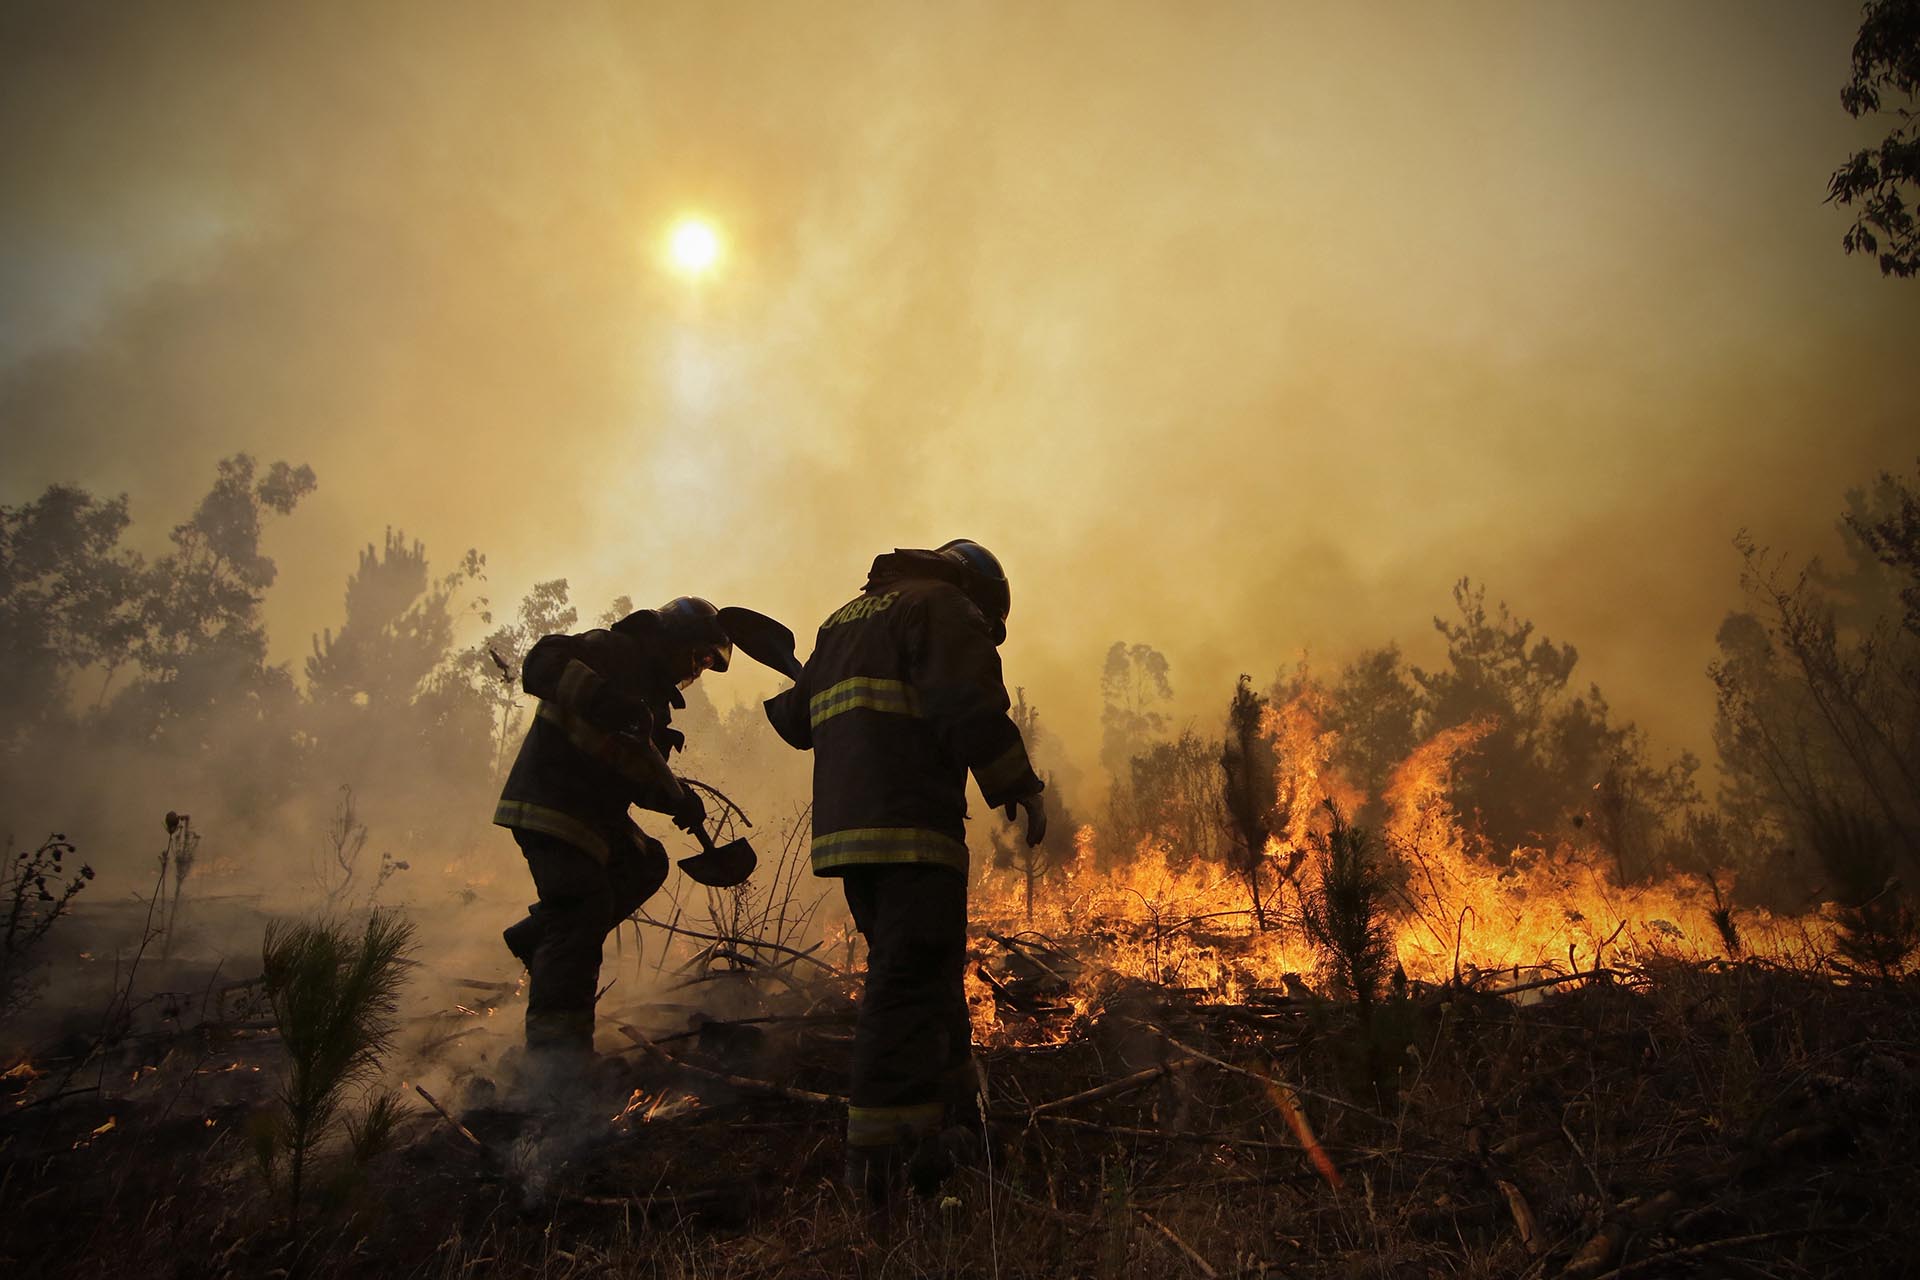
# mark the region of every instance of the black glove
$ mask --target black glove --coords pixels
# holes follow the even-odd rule
[[[1010,821],[1014,820],[1020,811],[1024,811],[1026,818],[1026,842],[1029,847],[1037,846],[1044,838],[1047,828],[1047,816],[1042,792],[1037,791],[1008,803],[1005,807],[1005,816]]]
[[[672,815],[673,824],[682,831],[690,832],[704,823],[705,815],[704,803],[699,794],[695,789],[682,783],[682,800]]]

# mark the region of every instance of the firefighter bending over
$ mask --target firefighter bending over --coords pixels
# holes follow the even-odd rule
[[[715,607],[699,598],[679,597],[659,609],[634,612],[607,629],[543,637],[522,664],[522,686],[540,702],[504,787],[493,821],[512,830],[527,862],[539,901],[502,936],[530,973],[525,1044],[538,1066],[584,1067],[593,1057],[594,1009],[604,938],[662,886],[669,868],[666,850],[628,817],[629,804],[672,816],[675,826],[690,831],[705,819],[703,801],[671,772],[665,757],[683,744],[683,735],[669,726],[673,710],[686,706],[681,691],[706,670],[727,671],[733,648]]]
[[[768,719],[792,747],[814,750],[812,870],[819,876],[840,878],[856,926],[869,944],[868,970],[856,1027],[847,1129],[847,1182],[878,1204],[907,1177],[926,1192],[952,1168],[951,1135],[942,1137],[950,1104],[961,1122],[975,1092],[970,1025],[963,987],[967,915],[966,778],[971,771],[989,805],[1025,813],[1029,846],[1042,840],[1046,823],[1041,786],[1009,708],[997,647],[1003,639],[1011,594],[998,559],[974,542],[959,539],[934,550],[896,550],[875,560],[862,594],[827,617],[794,687],[767,702]]]

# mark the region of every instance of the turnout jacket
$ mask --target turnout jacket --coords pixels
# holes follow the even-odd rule
[[[605,864],[618,850],[644,844],[646,838],[628,815],[629,805],[672,813],[683,792],[664,755],[679,743],[680,735],[669,727],[672,709],[686,704],[662,660],[644,640],[606,630],[592,630],[580,635],[550,635],[537,642],[522,665],[522,686],[540,700],[494,812],[495,825],[543,833],[567,842]]]
[[[934,575],[938,570],[899,553],[877,559],[864,593],[827,617],[795,686],[765,703],[769,721],[787,744],[814,751],[812,867],[816,875],[837,876],[853,866],[928,862],[967,871],[965,782],[970,770],[989,805],[1000,806],[1042,790],[1017,727],[1008,715],[1010,701],[986,619],[957,586]]]

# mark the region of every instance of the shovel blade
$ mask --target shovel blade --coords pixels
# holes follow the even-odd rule
[[[749,609],[728,605],[718,610],[721,626],[735,645],[755,661],[796,680],[802,668],[795,654],[796,641],[792,632],[777,620]]]
[[[745,882],[757,866],[757,856],[747,839],[737,839],[711,850],[680,859],[678,865],[682,872],[703,886],[718,888],[730,888]]]

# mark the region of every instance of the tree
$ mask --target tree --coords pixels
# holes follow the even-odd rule
[[[596,627],[609,628],[614,624],[635,611],[632,599],[629,595],[623,594],[616,597],[605,611],[596,618]]]
[[[1116,777],[1124,774],[1133,758],[1165,730],[1168,719],[1163,707],[1172,697],[1167,658],[1150,645],[1115,641],[1107,653],[1101,677],[1101,692],[1103,701],[1101,765]]]
[[[145,627],[135,652],[147,682],[167,689],[218,679],[236,665],[259,666],[264,657],[267,635],[259,612],[265,593],[277,576],[277,565],[259,549],[266,516],[289,514],[317,485],[311,468],[276,462],[257,480],[254,459],[238,453],[219,462],[215,482],[190,519],[175,527],[169,535],[176,549],[152,566],[143,608]]]
[[[1172,697],[1167,658],[1148,644],[1116,641],[1106,654],[1101,677],[1102,710],[1102,743],[1100,760],[1109,777],[1108,838],[1102,845],[1102,856],[1110,861],[1126,857],[1144,832],[1144,817],[1134,784],[1134,764],[1165,731],[1169,719],[1163,707]]]
[[[20,507],[0,507],[0,651],[8,654],[8,676],[0,691],[0,714],[4,714],[6,736],[17,738],[37,725],[66,712],[72,678],[89,667],[100,670],[102,699],[114,674],[128,660],[140,631],[140,590],[145,565],[137,555],[120,547],[120,538],[130,523],[126,494],[103,502],[78,487],[54,484],[35,501]]]
[[[1911,192],[1920,187],[1920,120],[1911,106],[1893,109],[1900,121],[1877,146],[1856,151],[1830,178],[1828,202],[1858,209],[1842,241],[1844,252],[1875,254],[1883,276],[1908,278],[1920,270],[1920,228],[1916,227]],[[1881,111],[1884,94],[1900,94],[1910,103],[1920,88],[1920,0],[1867,0],[1852,56],[1852,77],[1841,92],[1842,107],[1855,119]]]
[[[1178,865],[1197,860],[1209,863],[1220,861],[1226,818],[1220,765],[1221,745],[1187,729],[1176,738],[1151,744],[1130,762],[1129,789],[1137,834],[1166,847],[1169,864]]]
[[[519,604],[514,622],[500,626],[478,645],[462,653],[456,669],[471,687],[480,693],[487,708],[494,739],[492,774],[499,775],[506,766],[509,751],[525,721],[519,698],[521,666],[528,651],[545,635],[567,633],[578,620],[578,610],[569,604],[569,581],[561,578],[536,583]]]
[[[1816,559],[1792,571],[1785,560],[1743,536],[1739,541],[1750,610],[1730,617],[1721,627],[1721,656],[1710,669],[1719,696],[1715,736],[1733,805],[1775,840],[1810,840],[1809,831],[1835,826],[1822,816],[1835,809],[1864,816],[1909,863],[1920,859],[1920,636],[1909,623],[1910,602],[1920,587],[1920,546],[1914,542],[1916,491],[1886,475],[1873,490],[1851,494],[1839,527],[1847,565],[1831,573]]]
[[[1247,887],[1257,926],[1264,930],[1268,924],[1262,893],[1262,879],[1268,841],[1273,837],[1277,794],[1275,757],[1272,743],[1262,730],[1268,704],[1265,696],[1253,690],[1250,676],[1242,673],[1229,704],[1220,765],[1223,777],[1223,801],[1230,823],[1233,840],[1226,860],[1231,870]]]
[[[1420,694],[1407,673],[1397,644],[1364,651],[1344,667],[1328,698],[1326,727],[1339,734],[1333,760],[1347,778],[1364,792],[1370,805],[1379,805],[1394,768],[1410,753],[1418,741],[1416,728],[1420,712]]]
[[[306,662],[309,698],[319,704],[346,704],[384,711],[409,705],[452,648],[454,621],[453,599],[464,584],[482,578],[485,558],[470,549],[456,570],[437,579],[431,578],[424,545],[388,527],[381,549],[369,544],[360,552],[358,567],[347,582],[344,620],[338,635],[329,629],[313,639],[313,652]]]
[[[1585,822],[1596,802],[1607,815],[1599,827],[1624,880],[1632,880],[1654,869],[1654,851],[1683,806],[1694,799],[1691,779],[1698,762],[1686,753],[1663,765],[1651,760],[1645,736],[1631,722],[1615,723],[1608,701],[1595,684],[1576,694],[1568,688],[1579,657],[1574,646],[1534,637],[1534,624],[1514,616],[1503,602],[1489,612],[1483,589],[1462,578],[1454,590],[1460,621],[1434,620],[1448,647],[1448,666],[1429,672],[1415,668],[1412,675],[1422,694],[1422,730],[1427,735],[1475,721],[1492,723],[1470,760],[1463,761],[1454,784],[1456,809],[1475,816],[1482,834],[1501,852],[1525,845],[1548,845]]]
[[[1503,849],[1541,839],[1578,800],[1576,793],[1590,778],[1571,788],[1553,785],[1543,764],[1550,713],[1561,701],[1578,656],[1574,647],[1535,637],[1533,623],[1513,616],[1504,602],[1489,612],[1484,590],[1463,577],[1453,590],[1459,621],[1434,618],[1434,625],[1447,642],[1447,665],[1430,672],[1416,667],[1412,675],[1422,694],[1423,734],[1428,735],[1476,720],[1491,719],[1497,726],[1484,738],[1470,764],[1464,762],[1456,781],[1457,809],[1477,814],[1484,833]]]

